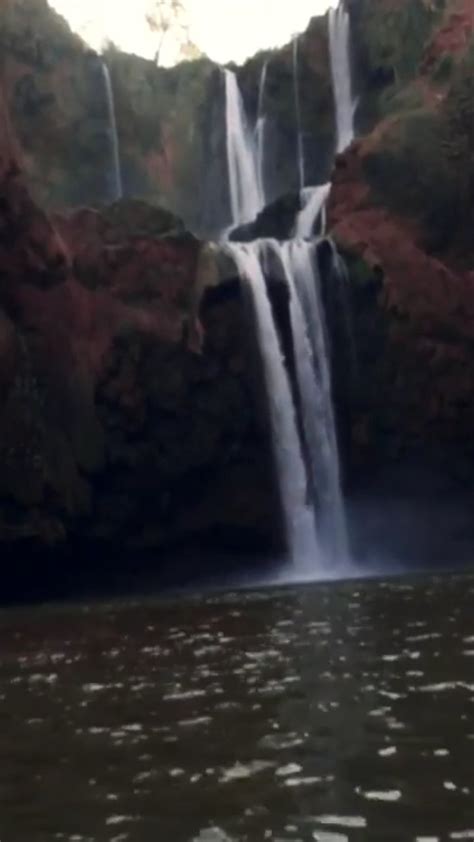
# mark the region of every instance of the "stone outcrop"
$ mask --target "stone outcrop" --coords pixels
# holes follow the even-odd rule
[[[294,230],[296,216],[302,208],[302,203],[299,191],[284,195],[265,207],[258,215],[254,221],[233,228],[229,235],[229,240],[237,242],[249,242],[256,239],[268,237],[280,240],[290,239]]]
[[[256,409],[258,388],[247,357],[250,352],[238,283],[230,283],[220,290],[212,251],[196,240],[172,214],[135,202],[117,204],[106,211],[82,210],[65,217],[49,218],[30,198],[10,147],[3,146],[0,157],[1,220],[0,243],[0,545],[19,549],[28,541],[29,553],[46,545],[58,552],[69,546],[104,546],[107,553],[153,551],[192,539],[206,544],[269,545],[280,540],[272,523],[273,484],[263,424]]]
[[[354,417],[354,452],[362,462],[368,456],[383,462],[405,451],[427,448],[447,455],[457,448],[470,460],[457,466],[469,476],[474,455],[471,437],[474,420],[474,404],[472,397],[474,386],[474,271],[453,268],[439,257],[427,253],[422,244],[422,233],[415,223],[377,205],[363,174],[362,145],[355,145],[337,164],[331,207],[332,234],[345,253],[350,274],[362,385]]]
[[[400,460],[411,454],[419,454],[468,486],[472,482],[474,459],[472,432],[474,421],[474,252],[472,244],[473,173],[472,147],[474,120],[472,93],[474,39],[472,14],[462,1],[429,5],[423,14],[435,16],[436,23],[403,90],[399,88],[390,114],[386,114],[336,162],[329,206],[329,224],[333,236],[345,254],[350,274],[355,331],[361,372],[360,385],[352,400],[352,477]],[[404,28],[399,33],[399,44],[404,43]],[[413,14],[417,4],[407,4]],[[439,63],[445,63],[440,75]]]

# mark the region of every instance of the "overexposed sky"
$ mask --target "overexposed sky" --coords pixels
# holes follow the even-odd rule
[[[329,6],[337,4],[335,0],[250,0],[184,0],[189,13],[190,36],[199,48],[216,62],[224,63],[232,60],[240,63],[259,50],[282,45],[290,39],[292,35],[305,29],[311,17],[325,12]],[[48,0],[49,4],[67,19],[73,29],[77,32],[94,48],[100,50],[105,39],[111,39],[120,49],[150,58],[154,57],[157,47],[157,39],[150,33],[145,20],[145,15],[150,6],[150,0]],[[164,43],[161,63],[167,65],[174,64],[178,58],[179,46],[171,34]]]

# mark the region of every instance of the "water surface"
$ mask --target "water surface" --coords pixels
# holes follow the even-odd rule
[[[474,840],[474,577],[456,576],[222,594],[153,602],[10,610],[0,613],[0,842],[44,842],[64,840],[107,842],[215,842],[272,840],[338,842],[349,840]]]

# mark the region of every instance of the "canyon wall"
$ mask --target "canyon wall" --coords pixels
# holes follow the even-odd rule
[[[457,450],[459,472],[472,478],[473,452],[470,432],[473,428],[474,253],[471,233],[474,220],[474,163],[472,152],[474,137],[474,21],[469,2],[454,2],[441,9],[441,4],[419,4],[421,12],[434,15],[434,27],[409,63],[378,65],[379,76],[386,80],[383,92],[372,91],[372,105],[378,97],[376,124],[336,161],[329,207],[329,223],[332,234],[346,255],[352,284],[355,326],[364,379],[360,415],[356,422],[357,435],[382,461],[390,450],[429,448],[447,459]],[[415,4],[405,4],[408,13],[396,16],[395,42],[401,46],[409,41]],[[373,307],[371,318],[364,310],[365,302]],[[393,58],[391,49],[385,48],[386,61]]]
[[[193,540],[211,546],[278,545],[280,537],[273,523],[274,487],[263,412],[259,410],[251,346],[238,283],[217,287],[218,270],[213,249],[198,242],[172,214],[135,201],[119,204],[101,213],[85,209],[64,217],[47,216],[30,197],[15,159],[15,143],[3,143],[0,152],[1,226],[0,231],[0,539],[4,551],[26,548],[105,545],[110,553],[136,553]]]
[[[41,0],[9,0],[1,14],[1,117],[4,128],[0,149],[0,536],[3,548],[91,546],[132,553],[198,542],[206,546],[272,551],[281,549],[276,495],[260,376],[244,296],[233,267],[208,244],[188,232],[215,231],[228,222],[221,71],[205,59],[168,70],[110,49],[106,57],[114,85],[126,199],[110,206],[110,149],[100,62]],[[322,252],[324,292],[332,338],[336,398],[346,490],[351,498],[367,487],[380,496],[379,477],[404,464],[432,466],[450,481],[439,492],[445,501],[453,488],[471,496],[474,473],[474,258],[472,240],[474,198],[473,19],[470,0],[352,0],[358,139],[334,163],[327,225],[347,263],[355,374],[347,375],[347,334],[339,333],[340,310]],[[278,199],[263,217],[259,234],[283,232],[298,205],[292,45],[269,55],[263,52],[237,71],[250,119],[255,119],[263,63],[269,58],[266,98],[271,150],[268,165],[269,197]],[[335,131],[325,18],[315,18],[300,41],[300,78],[307,169],[311,181],[324,181],[330,173]]]
[[[110,131],[101,58],[70,31],[65,21],[47,5],[47,0],[7,0],[0,13],[0,45],[3,78],[11,116],[23,154],[23,165],[32,194],[43,206],[57,211],[82,205],[100,206],[114,199]],[[154,62],[119,52],[111,44],[103,56],[109,70],[114,94],[124,195],[169,208],[184,219],[189,228],[202,236],[215,236],[231,223],[227,174],[223,70],[206,58],[185,62],[171,69],[157,67]],[[294,96],[293,52],[291,44],[283,49],[262,53],[236,70],[251,124],[256,121],[260,79],[263,63],[269,62],[263,102],[267,120],[267,191],[269,200],[298,187],[296,118]],[[302,122],[308,174],[312,183],[327,180],[331,166],[334,131],[332,94],[328,56],[326,18],[315,18],[300,39],[298,79],[301,98]]]

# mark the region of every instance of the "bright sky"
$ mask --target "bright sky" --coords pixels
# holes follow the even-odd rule
[[[325,12],[329,6],[336,4],[336,0],[184,0],[189,12],[190,36],[199,48],[215,61],[223,63],[233,60],[240,63],[261,49],[280,46],[289,40],[294,33],[303,31],[311,17]],[[49,0],[50,4],[68,20],[72,28],[77,32],[95,49],[100,50],[105,39],[109,39],[123,50],[150,58],[156,54],[157,42],[146,25],[145,14],[151,0]],[[173,65],[178,57],[178,45],[171,35],[164,43],[161,64]]]

